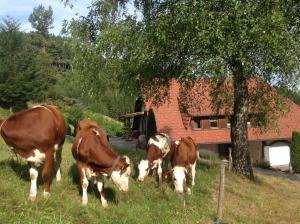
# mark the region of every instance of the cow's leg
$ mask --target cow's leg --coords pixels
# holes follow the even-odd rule
[[[38,171],[35,167],[31,167],[29,170],[31,182],[30,192],[28,200],[29,199],[31,201],[35,201],[37,193],[37,185]]]
[[[80,181],[82,188],[82,205],[87,205],[88,201],[87,191],[89,183],[89,182],[85,173],[85,171],[83,167],[80,163],[77,163],[77,167],[79,172],[80,177]]]
[[[186,190],[188,194],[191,194],[191,178],[189,172],[190,174],[190,169],[189,169],[185,172],[186,180]]]
[[[104,181],[102,177],[97,177],[97,187],[100,194],[101,202],[103,207],[106,208],[108,207],[108,204],[106,198],[105,200],[104,189]]]
[[[51,177],[53,165],[54,159],[54,150],[48,150],[46,153],[45,158],[45,162],[44,167],[42,173],[42,177],[44,184],[44,197],[47,198],[50,196],[50,189]]]
[[[160,186],[162,183],[162,170],[161,163],[162,162],[158,163],[157,174],[158,174],[159,184]]]
[[[56,168],[56,180],[57,182],[61,181],[61,170],[60,165],[61,167],[62,153],[62,145],[55,153],[55,158],[56,156],[55,160]]]
[[[195,184],[195,180],[196,168],[196,162],[192,165],[191,169],[192,179],[192,186],[196,185]]]

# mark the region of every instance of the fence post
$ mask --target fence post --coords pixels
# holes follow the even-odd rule
[[[230,173],[232,169],[232,149],[233,148],[229,147],[229,160],[228,169]]]
[[[224,192],[225,176],[225,167],[228,161],[226,160],[222,160],[221,163],[220,181],[219,188],[218,206],[218,221],[221,221],[223,218],[223,204]]]

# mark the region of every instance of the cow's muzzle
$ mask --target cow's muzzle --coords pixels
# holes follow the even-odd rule
[[[175,193],[181,194],[185,191],[182,190],[175,190]]]

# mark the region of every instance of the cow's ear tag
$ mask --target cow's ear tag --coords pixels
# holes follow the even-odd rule
[[[99,136],[99,132],[95,129],[92,129],[92,130],[95,134]]]

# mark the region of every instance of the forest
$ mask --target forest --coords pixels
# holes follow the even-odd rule
[[[72,114],[74,118],[81,117],[83,108],[115,118],[125,113],[132,112],[134,105],[136,94],[132,91],[128,91],[121,88],[121,84],[117,77],[117,68],[106,58],[102,49],[98,49],[94,39],[88,35],[92,16],[78,20],[69,21],[59,35],[50,34],[48,30],[52,28],[53,20],[53,12],[51,7],[47,8],[42,5],[38,5],[33,10],[28,19],[34,31],[30,32],[22,32],[19,21],[10,16],[3,18],[0,22],[0,106],[15,112],[26,108],[32,104],[43,103],[53,103],[62,107]],[[94,32],[98,32],[96,26]]]

